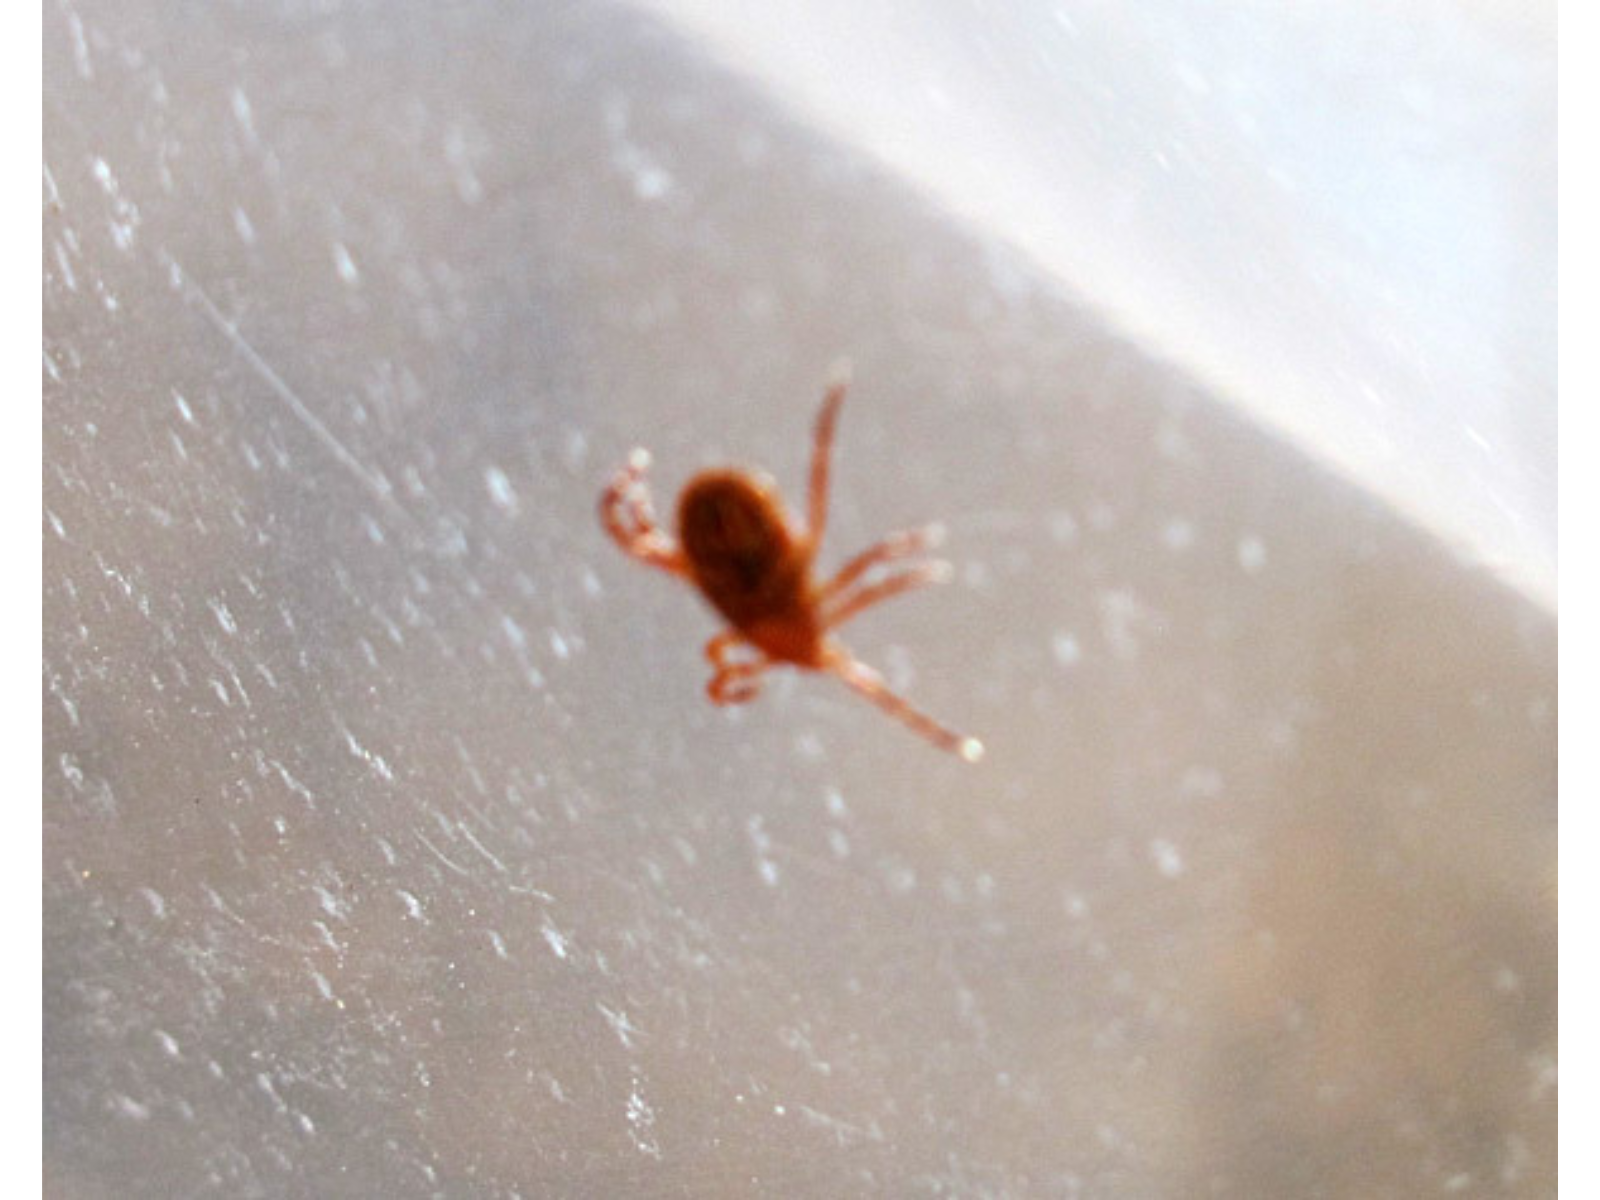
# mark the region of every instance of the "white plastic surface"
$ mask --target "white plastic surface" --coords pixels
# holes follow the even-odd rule
[[[1447,5],[1315,11],[1090,5],[1024,19],[976,6],[773,15],[784,45],[687,4],[169,6],[138,0],[45,9],[44,1171],[51,1196],[298,1195],[1547,1196],[1555,1174],[1555,614],[1553,610],[1551,16]],[[712,708],[701,647],[717,625],[692,593],[622,557],[595,520],[598,490],[634,445],[650,447],[660,507],[698,466],[730,460],[766,468],[797,499],[822,381],[840,356],[856,367],[840,430],[828,565],[891,530],[942,519],[955,580],[863,616],[850,643],[912,698],[988,744],[979,767],[939,754],[829,680],[782,674],[746,709]]]

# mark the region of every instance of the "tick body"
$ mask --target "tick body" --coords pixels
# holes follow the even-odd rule
[[[693,584],[729,626],[704,648],[714,670],[707,689],[712,701],[722,705],[747,702],[758,694],[763,673],[780,664],[831,674],[936,745],[974,763],[983,756],[982,742],[953,732],[890,690],[879,673],[857,660],[835,635],[838,628],[867,608],[902,593],[949,577],[948,564],[935,561],[905,562],[936,544],[941,531],[935,526],[893,535],[850,559],[830,579],[818,580],[814,565],[826,523],[831,447],[847,383],[840,378],[827,389],[817,420],[813,444],[806,524],[791,519],[774,485],[759,474],[725,468],[704,471],[690,479],[677,502],[676,539],[658,527],[645,480],[650,455],[636,449],[602,495],[599,512],[606,531],[629,555]]]

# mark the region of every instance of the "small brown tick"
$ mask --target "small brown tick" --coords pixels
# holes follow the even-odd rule
[[[984,755],[981,741],[952,732],[890,690],[880,674],[853,657],[833,632],[864,609],[917,587],[949,578],[949,564],[929,560],[867,578],[875,570],[935,546],[943,533],[938,525],[892,535],[847,561],[831,579],[818,583],[813,568],[826,523],[831,447],[847,380],[841,372],[826,391],[814,431],[806,527],[799,527],[787,513],[774,485],[763,476],[728,468],[705,470],[690,479],[678,500],[676,541],[657,525],[644,476],[651,458],[646,450],[635,449],[601,496],[600,515],[608,534],[632,557],[691,582],[731,627],[709,640],[704,652],[715,668],[706,690],[718,705],[745,703],[758,695],[762,674],[779,663],[832,674],[934,744],[974,763]]]

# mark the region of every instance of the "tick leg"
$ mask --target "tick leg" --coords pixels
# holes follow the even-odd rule
[[[657,524],[644,475],[650,460],[648,452],[638,448],[630,454],[627,464],[616,473],[601,496],[600,513],[605,529],[623,550],[639,560],[680,576],[688,574],[687,563],[679,547]]]
[[[882,676],[875,670],[843,653],[831,666],[831,670],[849,686],[886,712],[940,748],[956,754],[968,763],[976,763],[984,756],[984,746],[978,739],[961,735],[944,726],[889,689]]]
[[[819,599],[825,602],[842,592],[864,574],[875,566],[900,559],[938,546],[944,539],[944,526],[934,523],[918,529],[894,534],[850,559],[821,589]]]
[[[841,595],[824,610],[823,621],[824,627],[831,629],[839,627],[865,609],[902,593],[928,584],[948,581],[951,569],[948,563],[938,561],[917,566],[849,594]]]
[[[753,699],[760,690],[759,675],[774,664],[756,647],[750,644],[735,630],[728,630],[711,638],[705,646],[705,655],[716,669],[707,686],[709,697],[719,705],[743,703]],[[730,656],[741,649],[746,655],[730,662]]]
[[[759,648],[747,642],[742,634],[736,630],[730,629],[711,637],[704,649],[705,656],[714,666],[720,669],[730,665],[730,656],[736,651],[743,650],[755,657],[754,662],[765,658]],[[749,657],[743,661],[753,661]]]
[[[707,683],[707,692],[713,702],[722,706],[745,703],[756,697],[761,687],[760,676],[773,665],[771,661],[764,658],[756,661],[731,663],[719,667]]]
[[[839,410],[849,383],[848,367],[842,365],[836,369],[834,381],[827,388],[815,427],[808,497],[808,536],[813,547],[820,545],[824,534],[827,516],[831,451]]]

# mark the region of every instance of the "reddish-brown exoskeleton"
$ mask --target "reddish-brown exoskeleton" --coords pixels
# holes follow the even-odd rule
[[[813,569],[826,524],[831,446],[847,380],[841,373],[825,394],[814,432],[806,527],[799,527],[788,515],[772,482],[746,471],[725,468],[702,471],[687,483],[677,504],[677,541],[657,525],[645,480],[650,454],[637,448],[601,496],[600,513],[607,532],[632,557],[691,582],[731,626],[710,640],[704,650],[715,669],[706,690],[717,705],[744,703],[757,696],[762,674],[779,663],[832,674],[936,745],[974,763],[984,755],[981,741],[949,730],[890,690],[879,673],[856,659],[834,636],[834,631],[868,607],[917,587],[948,578],[949,564],[929,560],[867,578],[876,570],[935,546],[942,532],[937,525],[892,535],[849,560],[832,578],[819,583]]]

